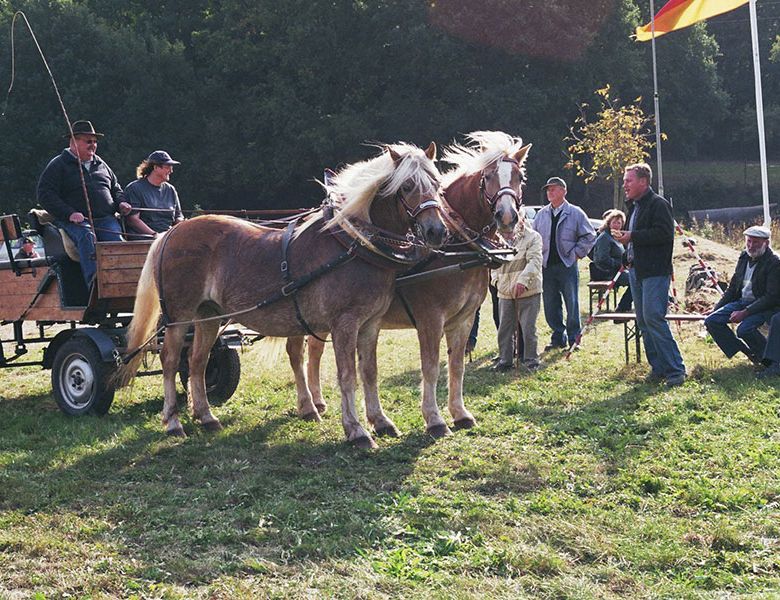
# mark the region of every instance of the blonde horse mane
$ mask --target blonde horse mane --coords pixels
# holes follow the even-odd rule
[[[347,166],[336,175],[326,188],[336,200],[339,209],[327,224],[328,228],[335,226],[346,220],[354,218],[370,222],[369,210],[376,195],[385,197],[395,195],[406,182],[412,182],[414,186],[425,194],[435,198],[440,182],[440,175],[434,164],[419,147],[404,142],[390,145],[376,145],[385,151],[373,158]],[[390,149],[400,157],[397,165],[391,156]]]
[[[466,145],[455,143],[445,148],[440,160],[454,165],[454,167],[442,175],[442,183],[445,188],[460,177],[482,171],[498,159],[515,154],[523,145],[523,140],[500,131],[474,131],[465,136],[470,144]]]

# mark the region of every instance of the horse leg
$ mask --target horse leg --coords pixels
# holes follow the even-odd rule
[[[294,374],[297,394],[297,413],[299,417],[305,420],[320,422],[321,421],[318,410],[313,403],[306,376],[303,366],[304,358],[304,337],[300,336],[287,338],[286,349],[292,369]]]
[[[392,437],[399,437],[399,431],[382,409],[378,393],[377,370],[377,341],[379,333],[379,324],[378,320],[363,326],[358,334],[357,346],[360,372],[363,383],[366,412],[367,419],[378,436],[386,435]]]
[[[314,404],[320,414],[324,414],[327,409],[327,404],[324,399],[322,394],[320,374],[321,374],[321,360],[325,347],[325,343],[313,336],[307,336],[308,354],[307,370],[309,389]],[[320,334],[321,339],[326,339],[326,334]]]
[[[166,327],[160,358],[163,370],[164,396],[164,402],[162,414],[162,422],[165,427],[166,434],[174,436],[187,437],[179,419],[176,392],[176,378],[181,358],[181,353],[187,328],[183,326]]]
[[[221,423],[211,412],[207,397],[205,379],[205,373],[211,349],[218,335],[220,324],[217,320],[196,323],[193,342],[190,350],[189,371],[190,375],[189,386],[192,403],[193,417],[208,431],[218,431],[222,429]]]
[[[446,331],[446,336],[448,348],[448,409],[454,421],[454,429],[466,429],[474,427],[477,423],[474,417],[465,407],[463,397],[464,353],[471,326],[471,321],[467,318],[461,321]]]
[[[355,327],[339,326],[333,328],[333,344],[337,367],[337,376],[342,398],[342,424],[348,441],[359,448],[368,449],[377,447],[375,442],[361,424],[358,418],[355,399],[356,381],[356,367],[355,354],[357,343],[357,331]]]
[[[439,349],[442,336],[442,329],[441,325],[426,324],[426,326],[418,328],[422,374],[422,393],[421,408],[426,427],[427,433],[435,438],[440,438],[452,433],[440,414],[437,403],[436,392],[439,373]]]

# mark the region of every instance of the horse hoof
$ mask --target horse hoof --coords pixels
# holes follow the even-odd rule
[[[442,424],[427,428],[427,434],[434,438],[439,439],[445,437],[452,434],[452,432],[446,424]]]
[[[166,435],[173,437],[187,438],[184,428],[180,426],[178,427],[166,430]]]
[[[301,419],[305,421],[314,422],[322,422],[318,411],[309,412],[301,415]]]
[[[381,437],[384,436],[395,438],[399,438],[400,434],[397,428],[393,425],[387,425],[379,428],[375,428],[376,435]]]
[[[356,448],[365,450],[378,448],[377,444],[374,441],[371,437],[367,436],[362,436],[349,442]]]
[[[327,404],[323,403],[319,404],[315,402],[315,406],[317,410],[320,415],[325,414],[327,410]]]
[[[224,428],[218,420],[213,420],[215,421],[210,421],[202,423],[202,427],[209,432],[216,432],[220,431]]]
[[[476,426],[476,421],[472,418],[464,418],[454,422],[454,429],[457,430],[470,429]]]

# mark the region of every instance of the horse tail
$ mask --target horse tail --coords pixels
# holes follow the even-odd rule
[[[163,241],[166,236],[158,236],[151,246],[147,256],[138,282],[133,312],[133,317],[128,327],[126,338],[126,346],[130,359],[118,370],[113,379],[115,387],[123,387],[128,385],[134,377],[144,357],[146,351],[143,347],[157,328],[161,310],[156,274],[156,268]]]

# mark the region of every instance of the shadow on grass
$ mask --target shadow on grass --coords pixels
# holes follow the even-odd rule
[[[34,464],[19,462],[4,470],[0,509],[32,514],[76,514],[80,518],[111,522],[111,536],[121,548],[129,547],[139,577],[181,584],[210,580],[222,574],[252,571],[260,562],[284,560],[290,562],[346,556],[371,548],[391,535],[393,526],[384,518],[413,469],[420,452],[434,442],[428,435],[416,434],[393,440],[380,439],[380,450],[366,452],[354,449],[342,441],[323,441],[333,430],[286,414],[256,420],[238,419],[231,413],[224,415],[225,430],[217,434],[206,433],[188,417],[182,419],[190,438],[167,438],[157,420],[152,428],[150,417],[159,413],[160,397],[124,405],[109,418],[70,419],[58,413],[38,417],[38,435],[22,440]],[[0,409],[11,403],[19,413],[45,395],[2,402]]]

